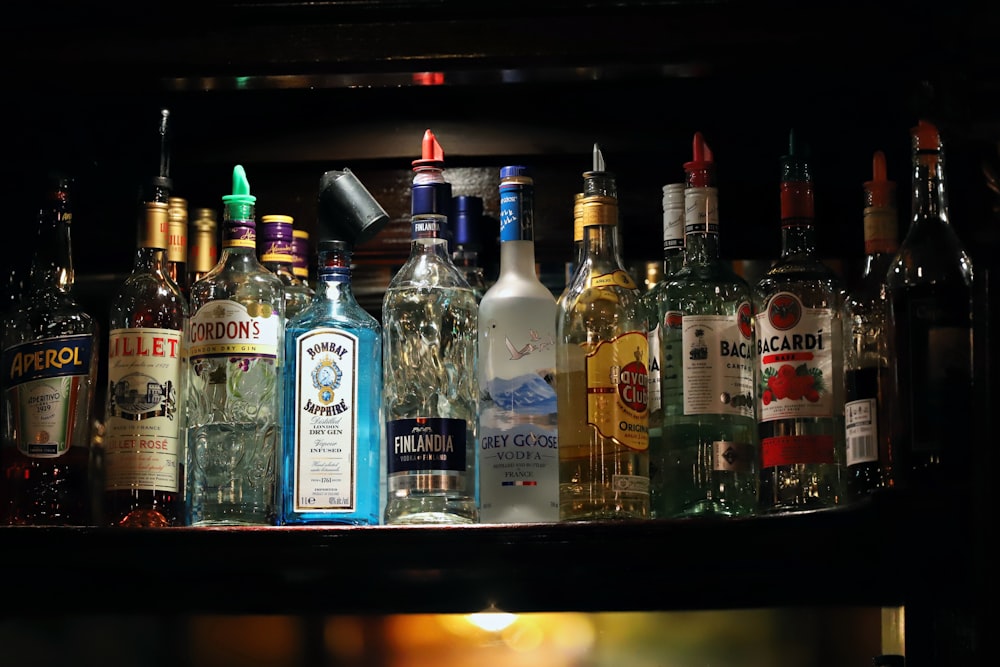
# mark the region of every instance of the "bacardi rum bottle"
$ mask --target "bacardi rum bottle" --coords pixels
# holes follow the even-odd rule
[[[844,295],[840,277],[818,257],[815,239],[814,193],[811,166],[803,146],[798,143],[793,132],[790,136],[789,153],[781,160],[781,255],[754,288],[758,376],[757,407],[761,453],[760,488],[760,510],[772,512],[828,508],[842,502],[845,460],[844,401],[842,312]]]

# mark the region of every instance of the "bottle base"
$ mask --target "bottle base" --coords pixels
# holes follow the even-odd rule
[[[388,525],[432,525],[436,524],[455,525],[475,524],[479,522],[479,513],[475,502],[470,498],[439,495],[419,496],[411,496],[390,500],[386,507],[384,523]]]

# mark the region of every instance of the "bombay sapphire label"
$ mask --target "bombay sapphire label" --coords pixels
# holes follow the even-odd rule
[[[294,404],[294,512],[337,511],[351,512],[356,509],[357,469],[357,434],[358,338],[348,332],[331,328],[318,328],[296,338],[295,354],[296,392]]]
[[[15,444],[24,455],[35,457],[57,457],[65,453],[70,446],[69,439],[77,419],[86,419],[86,415],[77,414],[78,396],[88,381],[92,359],[93,341],[90,335],[77,335],[36,340],[13,346],[3,352],[3,371],[15,429],[18,438]]]
[[[434,418],[397,419],[387,422],[387,471],[390,476],[399,473],[424,472],[437,472],[444,471],[464,474],[466,470],[466,448],[467,426],[465,419]]]

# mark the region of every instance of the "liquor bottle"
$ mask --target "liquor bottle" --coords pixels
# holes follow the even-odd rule
[[[534,182],[525,166],[506,166],[500,169],[500,260],[498,280],[488,288],[480,303],[478,325],[479,397],[479,460],[480,520],[484,523],[554,522],[559,520],[559,476],[557,400],[554,386],[556,299],[536,274],[533,234],[534,216]]]
[[[387,497],[384,521],[389,524],[475,523],[479,521],[476,466],[477,390],[477,300],[465,277],[452,262],[444,235],[451,202],[451,187],[443,175],[444,153],[431,130],[427,130],[422,141],[422,158],[413,161],[411,255],[392,278],[383,299],[383,336],[384,418],[386,422],[386,455]]]
[[[560,520],[578,520],[647,518],[649,514],[649,474],[647,382],[648,356],[648,325],[640,291],[621,261],[619,246],[617,185],[614,175],[606,170],[602,152],[595,143],[593,169],[584,173],[582,208],[585,252],[557,317],[556,332],[557,399],[560,470]]]
[[[844,469],[844,404],[842,311],[844,294],[840,279],[817,255],[815,236],[814,186],[811,167],[806,150],[790,132],[789,153],[781,160],[781,255],[754,287],[754,301],[758,370],[757,415],[761,453],[760,466],[759,510],[774,512],[828,508],[842,501]]]
[[[382,335],[380,323],[358,304],[351,289],[350,247],[345,241],[332,239],[319,241],[316,295],[310,304],[286,323],[285,356],[288,366],[285,374],[283,443],[281,461],[280,523],[285,525],[334,523],[372,525],[379,524],[380,416],[382,393]]]
[[[187,260],[188,254],[188,204],[186,199],[181,197],[169,197],[168,202],[168,245],[164,264],[167,276],[179,287],[182,294],[186,297],[188,290]]]
[[[313,290],[304,284],[294,273],[293,224],[295,219],[286,215],[263,215],[257,240],[260,263],[266,268],[275,274],[284,285],[285,310],[286,320],[296,315],[311,303],[314,295]]]
[[[884,463],[888,486],[908,487],[916,495],[927,498],[966,498],[970,496],[972,458],[967,444],[974,442],[973,431],[973,265],[950,221],[948,209],[944,146],[937,125],[922,119],[912,130],[912,220],[886,275],[889,312],[889,337],[893,379],[891,385],[892,407],[891,424],[892,458]]]
[[[109,320],[108,375],[103,443],[104,479],[103,518],[109,525],[133,527],[161,527],[182,525],[185,520],[183,504],[184,435],[182,395],[183,337],[188,315],[187,302],[176,282],[170,277],[166,259],[170,228],[168,204],[148,201],[143,208],[133,269],[112,299]]]
[[[293,229],[293,273],[306,287],[311,287],[309,279],[310,253],[309,232],[301,229]]]
[[[662,186],[662,200],[663,266],[661,276],[643,296],[648,321],[649,357],[648,383],[650,464],[650,496],[651,518],[658,518],[658,508],[663,487],[664,453],[660,445],[663,419],[662,382],[677,384],[680,376],[675,364],[680,353],[678,336],[662,337],[668,326],[677,326],[671,322],[659,322],[658,305],[668,281],[672,279],[683,263],[684,225],[684,183],[673,183]],[[661,340],[666,340],[666,349],[661,353]]]
[[[451,231],[451,254],[454,265],[463,273],[476,295],[477,300],[481,300],[488,286],[484,270],[479,261],[479,253],[481,246],[483,219],[483,198],[474,196],[460,195],[452,198],[451,216],[449,219]]]
[[[848,500],[854,500],[881,486],[880,451],[889,454],[887,408],[880,386],[886,375],[889,362],[886,341],[886,276],[898,248],[898,220],[895,200],[896,184],[888,179],[885,154],[877,150],[873,156],[873,178],[863,184],[864,201],[863,228],[865,256],[862,274],[857,285],[848,292],[844,300],[845,360],[845,453],[846,471],[845,492]]]
[[[190,287],[190,321],[184,343],[189,358],[186,403],[188,423],[187,492],[189,523],[195,526],[228,525],[271,525],[276,519],[275,489],[276,453],[280,442],[281,388],[284,323],[284,287],[279,278],[260,264],[255,251],[256,228],[255,203],[242,165],[234,167],[232,194],[223,197],[223,249],[216,267]]]
[[[90,520],[92,495],[90,482],[91,428],[98,360],[97,326],[95,319],[78,304],[73,295],[74,274],[70,229],[72,221],[72,180],[67,175],[51,174],[45,199],[38,213],[38,230],[27,287],[22,301],[3,321],[2,358],[4,383],[3,440],[0,446],[5,501],[0,510],[3,525],[86,525]]]
[[[217,265],[218,257],[218,249],[216,213],[214,209],[208,208],[200,208],[195,211],[195,218],[190,226],[190,240],[187,264],[187,283],[189,287],[202,278]]]
[[[582,264],[585,253],[583,238],[583,224],[582,201],[585,193],[574,193],[573,216],[573,257],[572,261],[566,263],[565,287],[556,302],[561,304],[565,301],[571,286],[573,277],[578,267]]]
[[[676,355],[673,371],[679,375],[679,382],[664,382],[662,441],[649,445],[661,452],[663,471],[661,486],[651,492],[658,502],[654,515],[663,517],[718,516],[745,516],[754,513],[757,503],[757,426],[755,411],[752,292],[749,284],[734,272],[730,263],[720,259],[720,233],[715,161],[700,132],[694,135],[693,160],[684,164],[686,174],[683,263],[666,285],[657,303],[658,321],[671,330],[661,341],[661,356]]]

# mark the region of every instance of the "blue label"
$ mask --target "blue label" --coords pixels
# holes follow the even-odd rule
[[[10,347],[3,352],[3,372],[10,387],[34,380],[61,377],[88,375],[90,370],[93,342],[91,335],[87,334],[50,338],[32,341]]]
[[[464,419],[432,418],[391,420],[386,424],[387,446],[387,473],[428,471],[429,472],[445,471],[466,472],[466,447],[467,425]]]
[[[516,240],[533,240],[533,194],[531,188],[518,183],[506,183],[501,185],[499,189],[500,199],[500,238],[501,242]]]

